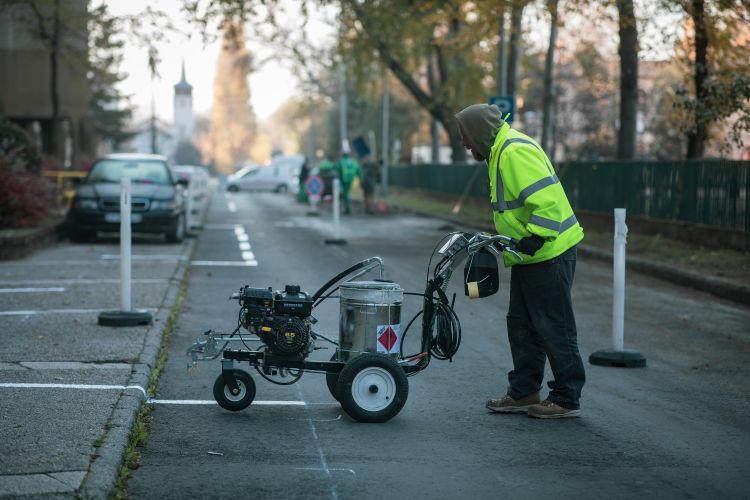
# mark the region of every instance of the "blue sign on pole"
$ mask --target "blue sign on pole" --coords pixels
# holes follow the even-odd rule
[[[491,96],[489,99],[489,104],[494,105],[499,108],[501,113],[501,117],[505,118],[506,115],[509,115],[505,121],[510,124],[514,121],[515,109],[515,96]]]
[[[324,186],[322,178],[316,175],[309,177],[305,185],[305,189],[310,199],[315,200],[319,199],[322,192]]]

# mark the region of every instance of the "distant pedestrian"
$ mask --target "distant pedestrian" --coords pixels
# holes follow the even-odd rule
[[[344,214],[351,214],[351,209],[349,195],[351,185],[355,178],[359,177],[361,179],[362,175],[359,163],[355,159],[351,157],[348,150],[345,148],[340,159],[336,166],[341,184],[344,207]]]
[[[493,412],[508,413],[527,413],[530,417],[547,418],[579,417],[580,413],[580,394],[585,381],[585,371],[578,348],[576,326],[570,293],[576,266],[576,246],[583,238],[583,233],[548,157],[537,143],[527,136],[513,129],[503,120],[497,107],[484,104],[474,104],[456,114],[463,144],[477,160],[488,164],[494,222],[498,232],[518,240],[516,248],[523,256],[522,262],[509,253],[504,252],[504,265],[511,268],[510,298],[507,320],[508,337],[513,361],[513,370],[508,373],[509,388],[502,398],[487,400],[486,407]],[[550,389],[548,397],[540,403],[539,393],[548,359],[555,379],[547,383]]]
[[[332,183],[336,173],[334,169],[335,167],[334,163],[330,159],[330,158],[327,154],[321,161],[318,166],[318,172],[323,181],[324,187],[322,195],[324,197],[332,195]]]
[[[377,184],[380,180],[380,172],[381,168],[379,164],[374,161],[370,155],[368,155],[363,162],[362,169],[362,186],[364,198],[364,203],[365,213],[370,214],[375,213],[374,204],[374,196]]]
[[[308,200],[306,189],[306,184],[309,174],[309,170],[308,161],[306,157],[300,169],[299,176],[299,182],[298,201],[301,203],[306,203]]]

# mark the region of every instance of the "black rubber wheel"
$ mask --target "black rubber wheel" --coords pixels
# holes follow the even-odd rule
[[[286,184],[282,184],[278,186],[277,187],[274,192],[282,194],[284,194],[288,192],[288,187]]]
[[[184,213],[180,213],[178,217],[177,217],[171,230],[166,233],[166,241],[170,243],[178,243],[182,242],[185,236],[186,232],[186,218]]]
[[[339,401],[338,390],[338,385],[339,373],[326,373],[326,380],[327,386],[331,394],[337,402]],[[335,354],[331,357],[330,361],[337,361],[337,355]]]
[[[378,423],[385,422],[394,417],[403,408],[408,396],[408,380],[403,370],[396,361],[386,355],[366,353],[351,359],[340,372],[337,388],[340,403],[345,412],[356,421],[370,423]]]
[[[214,384],[213,391],[214,398],[221,407],[230,411],[239,411],[244,409],[250,405],[254,399],[256,394],[256,386],[254,381],[248,373],[242,370],[234,369],[232,371],[237,383],[239,391],[237,394],[232,394],[231,390],[224,382],[223,374],[219,375]]]
[[[232,184],[227,187],[227,191],[234,193],[238,192],[239,191],[239,187],[236,185]]]

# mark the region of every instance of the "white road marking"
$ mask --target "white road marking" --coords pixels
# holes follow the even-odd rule
[[[356,472],[352,469],[342,468],[330,468],[327,470],[332,471],[339,471],[348,472],[355,476],[356,476]],[[305,467],[301,468],[299,467],[295,469],[298,470],[304,470],[319,471],[323,471],[326,469],[310,467]]]
[[[149,399],[146,401],[150,404],[183,405],[217,405],[216,401],[212,400],[176,400],[154,399]],[[280,400],[276,401],[254,400],[251,405],[274,406],[306,406],[305,401],[288,401]]]
[[[242,251],[246,251],[251,250],[251,246],[250,243],[246,242],[240,242],[239,245],[240,250]]]
[[[237,208],[234,202],[229,200],[227,205],[230,212],[237,212]]]
[[[246,261],[256,261],[255,256],[253,252],[251,251],[243,251],[242,254],[242,259]]]
[[[237,237],[238,241],[243,242],[247,242],[249,239],[248,235],[244,233],[240,234],[238,234]]]
[[[136,385],[122,386],[124,385],[108,385],[86,384],[64,384],[42,383],[0,383],[0,388],[36,388],[69,389],[94,390],[138,390],[146,397],[146,391],[143,387]]]
[[[134,260],[145,261],[174,261],[185,260],[186,257],[179,255],[141,254],[137,254],[130,257]],[[119,260],[121,255],[117,254],[104,254],[99,257],[103,260]]]
[[[95,284],[120,283],[121,279],[79,279],[38,280],[26,280],[4,281],[0,281],[0,285],[4,286],[13,285],[31,285],[54,284],[74,285],[77,284]],[[131,283],[151,284],[162,283],[166,283],[170,281],[169,279],[132,279]]]
[[[326,458],[321,446],[316,427],[312,418],[308,418],[309,425],[314,439],[322,469],[328,478],[331,478],[331,469],[328,467]],[[335,484],[331,484],[330,490],[332,499],[334,500],[338,500],[337,488]],[[301,389],[297,386],[297,391],[301,400],[304,402],[304,398]]]
[[[0,293],[30,293],[53,292],[64,292],[66,288],[58,287],[53,287],[49,288],[0,288]]]
[[[217,230],[221,230],[232,229],[237,227],[237,225],[233,224],[221,224],[215,223],[213,224],[207,224],[202,228],[206,229]]]
[[[206,266],[229,267],[235,266],[238,267],[253,267],[258,266],[258,261],[192,261],[191,264],[193,266]]]
[[[79,314],[98,313],[111,310],[114,308],[107,308],[103,309],[61,309],[39,310],[22,310],[0,311],[0,316],[12,316],[48,314]],[[144,310],[151,312],[157,310],[154,308],[145,308]]]

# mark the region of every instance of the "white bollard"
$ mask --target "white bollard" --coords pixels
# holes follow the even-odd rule
[[[340,221],[340,205],[339,198],[340,194],[339,179],[334,177],[333,182],[333,212],[334,234],[334,238],[339,241],[340,237],[340,229],[339,225]]]
[[[628,228],[625,222],[626,218],[626,208],[616,208],[614,212],[615,226],[614,230],[613,281],[613,307],[612,340],[613,349],[617,351],[622,351],[624,342],[624,318],[626,249]]]
[[[120,258],[121,270],[121,310],[127,312],[131,311],[131,209],[131,182],[130,178],[123,176],[121,180],[120,221],[120,244],[121,254]]]
[[[194,179],[190,179],[188,183],[187,191],[186,212],[186,226],[188,231],[191,231],[193,227],[198,225],[194,223],[193,216],[193,212],[195,207],[194,202]]]
[[[339,194],[340,192],[339,179],[334,177],[333,182],[333,212],[334,234],[334,238],[325,240],[326,244],[344,245],[348,242],[340,237],[340,211]]]
[[[132,195],[130,178],[123,177],[121,181],[120,214],[120,262],[121,280],[120,284],[121,306],[120,311],[102,311],[98,317],[98,325],[113,327],[146,325],[152,323],[152,317],[150,313],[144,310],[133,310],[131,302],[131,267],[132,249],[131,216],[132,209],[131,200]]]
[[[615,367],[646,367],[646,359],[640,352],[624,349],[624,312],[625,290],[626,250],[628,228],[625,223],[626,217],[626,208],[615,208],[614,213],[615,226],[614,233],[613,270],[612,344],[612,350],[600,350],[593,353],[589,356],[589,363],[596,365]]]

